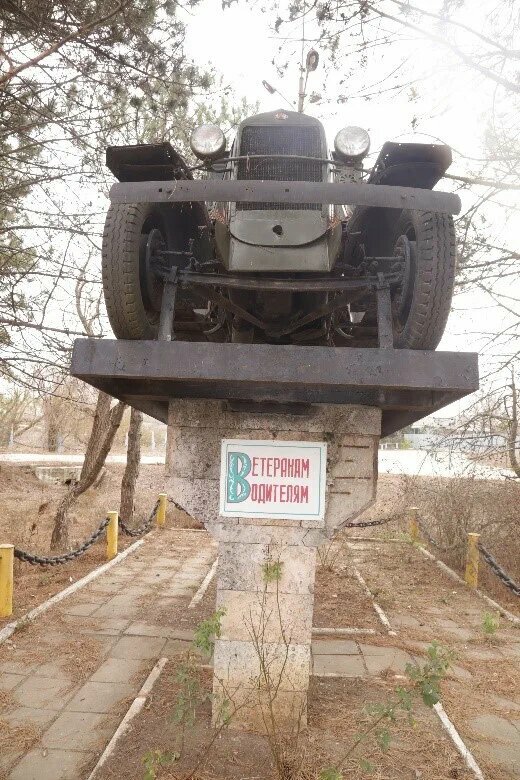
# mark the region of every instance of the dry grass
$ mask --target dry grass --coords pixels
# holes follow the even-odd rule
[[[30,723],[18,726],[14,726],[8,722],[0,719],[0,755],[4,750],[19,751],[24,751],[30,748],[33,743],[40,737],[41,731],[38,727]]]
[[[365,709],[367,704],[385,703],[394,696],[394,683],[382,679],[366,680],[313,679],[309,695],[309,725],[301,733],[297,743],[282,741],[284,780],[317,780],[322,769],[332,765],[346,753],[359,733],[370,726],[371,720]],[[431,710],[417,704],[413,725],[403,714],[390,726],[391,740],[388,751],[383,752],[372,737],[368,737],[343,765],[343,776],[352,780],[365,780],[367,775],[360,762],[361,758],[373,764],[375,770],[368,776],[388,780],[415,780],[420,777],[430,780],[467,780],[471,777]],[[224,729],[210,749],[206,749],[215,733],[209,722],[210,706],[208,701],[199,708],[195,725],[189,731],[181,760],[156,770],[159,780],[266,780],[277,778],[266,737],[255,734]],[[170,718],[176,695],[174,664],[170,663],[158,682],[149,708],[139,716],[131,732],[123,738],[114,754],[100,772],[100,780],[114,780],[123,776],[128,780],[141,780],[143,775],[142,762],[144,755],[150,750],[171,751],[176,749],[176,728]],[[205,682],[208,694],[211,688],[210,676],[206,673]]]
[[[481,533],[481,540],[513,579],[520,581],[520,541],[518,535],[518,507],[520,500],[520,482],[479,480],[470,478],[446,479],[427,479],[418,477],[405,479],[402,501],[406,506],[415,505],[419,507],[421,517],[433,536],[449,551],[440,554],[443,560],[458,571],[464,571],[467,532]],[[515,598],[496,578],[482,561],[480,579],[483,586],[493,594],[503,600],[511,601]]]

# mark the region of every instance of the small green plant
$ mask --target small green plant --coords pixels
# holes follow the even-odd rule
[[[270,560],[265,562],[262,566],[262,573],[263,579],[265,583],[270,583],[275,582],[281,580],[283,567],[283,562],[279,561],[272,561]]]
[[[189,656],[186,661],[180,664],[177,669],[175,675],[175,680],[179,688],[171,718],[172,722],[176,724],[181,724],[184,728],[193,726],[196,719],[196,708],[201,700],[201,695],[200,684],[192,661]]]
[[[143,760],[145,771],[143,780],[156,780],[157,776],[156,770],[161,767],[165,766],[179,758],[178,754],[170,752],[165,752],[158,750],[150,750],[144,755]]]
[[[489,612],[485,612],[483,617],[482,624],[482,629],[486,637],[490,639],[495,635],[500,626],[500,616],[498,612],[494,614]]]
[[[326,768],[321,771],[319,775],[319,780],[342,780],[342,775],[337,769],[333,768]]]
[[[214,648],[214,643],[216,638],[220,638],[221,634],[221,623],[222,619],[225,614],[225,609],[219,608],[211,617],[201,622],[197,627],[195,631],[194,642],[195,647],[208,657],[212,655]]]
[[[186,730],[192,728],[196,722],[197,712],[197,707],[204,703],[211,695],[205,692],[199,678],[199,671],[190,650],[186,655],[184,660],[178,664],[175,674],[175,680],[178,690],[171,716],[171,720],[174,724],[179,726],[177,752],[168,755],[170,761],[178,758],[183,754]],[[215,638],[219,638],[221,634],[221,620],[225,613],[224,609],[220,608],[210,617],[199,624],[195,630],[193,649],[200,651],[208,657],[213,653]],[[145,766],[147,773],[144,780],[155,780],[155,767],[164,765],[157,762],[162,754],[158,751],[151,751],[145,755],[148,762]]]
[[[413,724],[413,704],[414,696],[419,696],[428,707],[432,707],[440,700],[440,682],[444,678],[453,658],[454,654],[434,641],[427,649],[427,657],[425,665],[407,664],[405,670],[411,685],[407,687],[396,687],[394,698],[387,702],[369,705],[364,709],[372,721],[363,732],[356,737],[336,766],[325,768],[319,773],[319,780],[343,780],[341,768],[347,759],[361,743],[371,736],[382,751],[388,750],[391,740],[391,735],[388,725],[396,721],[399,713],[405,713],[410,723]],[[367,772],[371,772],[375,768],[366,760],[361,758],[360,767]]]
[[[414,684],[414,689],[421,697],[423,701],[427,706],[432,707],[440,701],[440,683],[445,676],[449,668],[455,657],[454,653],[434,640],[427,649],[427,662],[422,666],[415,664],[406,664],[405,671],[409,678]]]

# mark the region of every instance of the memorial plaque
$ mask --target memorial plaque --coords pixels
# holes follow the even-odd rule
[[[296,520],[323,520],[325,509],[327,444],[322,442],[246,440],[223,439],[221,453],[220,513],[223,517],[274,518]]]

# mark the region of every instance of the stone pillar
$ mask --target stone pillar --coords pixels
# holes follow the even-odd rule
[[[175,400],[170,403],[168,428],[167,471],[169,493],[179,506],[202,523],[219,542],[219,559],[217,587],[217,609],[223,609],[221,637],[215,643],[213,716],[215,723],[231,715],[231,727],[265,732],[273,729],[290,730],[306,721],[306,700],[309,681],[316,547],[334,535],[339,528],[373,503],[377,478],[377,450],[380,431],[381,413],[379,409],[359,406],[315,405],[304,415],[228,411],[222,402]],[[220,449],[222,438],[327,442],[327,495],[325,519],[321,521],[277,519],[224,518],[219,516]]]

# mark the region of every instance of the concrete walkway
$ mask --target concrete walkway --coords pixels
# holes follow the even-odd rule
[[[188,530],[156,530],[135,553],[13,636],[0,647],[0,778],[11,780],[77,780],[87,777],[158,657],[174,655],[190,633],[180,628],[174,613],[186,607],[207,573],[216,556],[216,547],[207,534]],[[148,617],[152,613],[160,625],[150,624]]]
[[[358,656],[350,655],[359,665],[361,655],[370,674],[384,673],[387,662],[389,671],[400,671],[410,657],[423,655],[426,648],[434,639],[452,651],[455,657],[443,687],[443,705],[467,745],[474,754],[489,780],[520,777],[520,626],[499,617],[486,602],[464,585],[456,582],[410,545],[377,543],[350,542],[351,563],[357,566],[373,592],[378,593],[392,625],[398,632],[397,638],[386,641],[394,647],[367,648],[358,643]],[[485,624],[495,620],[495,629],[486,633]]]
[[[195,624],[213,610],[212,605],[188,611],[188,604],[216,558],[216,546],[206,532],[171,529],[150,534],[139,550],[0,645],[0,780],[85,780],[158,658],[173,656],[189,646]],[[456,584],[410,546],[361,543],[350,546],[349,565],[355,564],[383,604],[399,636],[391,638],[383,627],[376,635],[350,639],[318,638],[312,644],[313,675],[320,677],[385,678],[402,674],[408,662],[422,657],[428,644],[435,638],[457,651],[457,660],[443,688],[443,704],[489,779],[520,777],[520,631],[503,620],[494,641],[482,638],[482,617],[489,609],[473,594]]]

